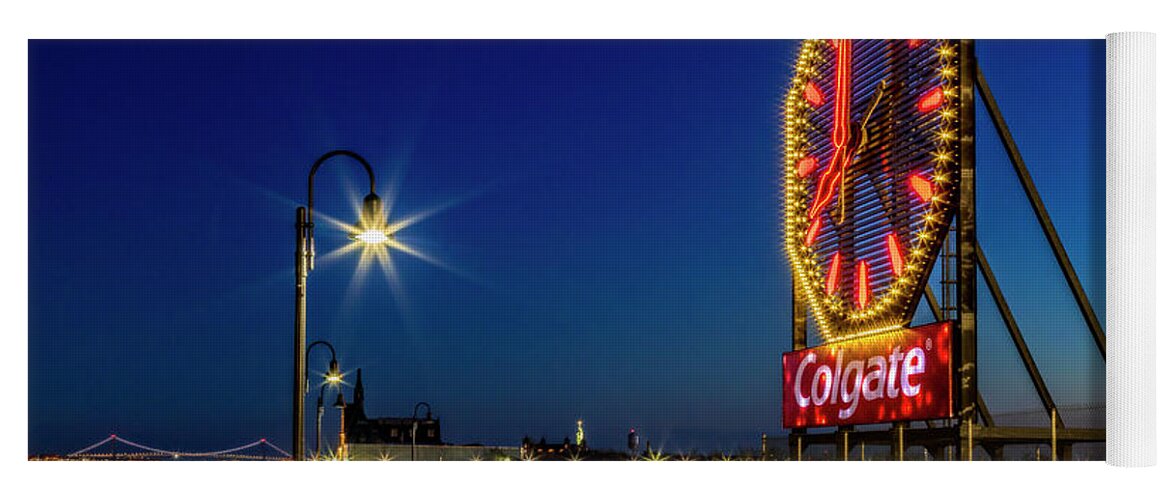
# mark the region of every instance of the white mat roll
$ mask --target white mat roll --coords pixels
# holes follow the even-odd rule
[[[1155,216],[1155,35],[1150,33],[1118,33],[1107,36],[1106,62],[1107,140],[1107,246],[1107,464],[1119,466],[1150,466],[1156,463],[1155,316],[1157,309],[1152,266],[1156,259]]]

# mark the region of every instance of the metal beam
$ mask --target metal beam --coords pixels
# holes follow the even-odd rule
[[[992,442],[999,444],[1019,444],[1028,443],[1049,444],[1051,440],[1051,429],[1044,427],[975,427],[972,431],[974,438],[979,441]],[[1105,442],[1105,429],[1095,429],[1066,428],[1056,430],[1058,444],[1081,442]],[[962,428],[960,432],[966,437],[966,429]]]
[[[985,425],[990,427],[995,425],[994,421],[981,393],[977,389],[977,407],[981,418],[984,422]]]
[[[1059,414],[1055,403],[1032,356],[1027,344],[993,273],[981,246],[977,243],[975,248],[978,265],[982,275],[997,306],[1004,323],[1028,372],[1031,381],[1047,412],[1053,412],[1058,428],[1064,428],[1064,424]]]
[[[953,348],[956,365],[955,395],[957,403],[957,416],[962,427],[965,420],[977,418],[977,356],[978,352],[977,335],[977,286],[975,248],[976,240],[975,103],[974,77],[977,72],[972,40],[965,39],[959,42],[960,75],[959,96],[959,142],[960,146],[959,161],[960,177],[958,187],[958,207],[955,220],[956,233],[957,277],[956,294],[959,326]],[[959,456],[965,457],[971,454],[968,441],[960,439],[958,443]]]
[[[1101,355],[1105,358],[1105,335],[1104,330],[1093,309],[1064,247],[1024,162],[1022,157],[983,75],[977,65],[975,69],[976,84],[985,107],[991,118],[1025,192],[1029,200],[1034,213],[1062,270],[1064,277],[1076,300],[1082,315],[1093,336]]]
[[[854,431],[854,426],[849,425],[838,427],[834,434],[835,436],[835,446],[838,460],[845,461],[849,461],[849,457],[851,446],[856,443],[851,441],[851,435]]]
[[[905,427],[903,433],[904,447],[920,446],[929,447],[943,447],[955,444],[957,439],[965,441],[971,436],[978,446],[990,447],[994,448],[1009,444],[1038,444],[1047,445],[1051,443],[1052,431],[1047,427],[995,427],[973,426],[970,430],[965,424],[957,427],[915,428]],[[897,460],[898,436],[897,427],[890,430],[853,431],[849,435],[850,446],[865,444],[873,446],[891,446],[891,458]],[[1056,431],[1059,448],[1074,443],[1101,442],[1105,441],[1105,429],[1064,428]],[[837,445],[841,442],[837,432],[806,433],[802,437],[802,447],[816,446]],[[966,459],[965,453],[958,456]]]
[[[946,446],[954,444],[959,434],[956,427],[914,428],[908,426],[904,428],[904,447],[933,445]],[[859,431],[855,430],[849,433],[849,443],[851,447],[858,444],[865,443],[869,445],[888,446],[897,442],[897,433],[890,430],[875,430]],[[805,447],[821,445],[831,445],[838,446],[842,442],[838,431],[823,433],[808,433],[803,436],[803,443]],[[1046,442],[1048,442],[1049,430],[1044,428]],[[892,451],[897,454],[897,449]]]
[[[941,307],[932,289],[928,284],[924,289],[926,299],[936,321],[945,321]],[[986,425],[990,426],[995,425],[993,418],[984,401],[977,387],[976,397],[977,409],[981,418]],[[929,427],[933,426],[932,422],[926,421]]]
[[[906,449],[905,444],[905,439],[904,435],[906,424],[902,422],[896,422],[891,429],[890,443],[891,455],[893,460],[903,461],[905,457],[905,453]]]
[[[937,322],[942,321],[945,319],[939,302],[930,286],[926,286],[924,290],[926,299],[934,317]]]

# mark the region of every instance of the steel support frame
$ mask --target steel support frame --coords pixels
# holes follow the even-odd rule
[[[986,284],[996,304],[1002,319],[1024,364],[1036,392],[1045,407],[1047,413],[1053,415],[1053,421],[1058,428],[1064,428],[1064,423],[1031,353],[1029,348],[994,275],[980,246],[976,245],[976,256],[979,268]]]
[[[985,108],[989,114],[1021,184],[1029,200],[1033,212],[1041,226],[1052,251],[1061,269],[1066,282],[1075,298],[1086,325],[1090,330],[1101,355],[1105,358],[1106,343],[1104,330],[1087,296],[1028,170],[990,89],[977,65],[974,69],[975,82]]]
[[[808,433],[806,429],[794,429],[789,436],[790,457],[800,460],[806,447],[833,443],[841,460],[847,459],[851,447],[867,443],[890,446],[892,459],[903,460],[906,448],[924,445],[938,459],[949,445],[956,445],[959,460],[971,460],[976,445],[984,448],[993,459],[1004,459],[1003,446],[1010,444],[1057,442],[1051,453],[1063,460],[1072,459],[1072,445],[1081,442],[1105,442],[1105,429],[1067,429],[1039,370],[976,236],[975,143],[975,95],[979,94],[1057,261],[1101,354],[1105,357],[1105,334],[1079,280],[1003,117],[976,61],[973,40],[962,40],[959,44],[960,67],[959,162],[958,206],[955,214],[957,267],[956,299],[959,326],[953,346],[953,357],[957,368],[954,387],[958,420],[940,428],[926,421],[927,428],[911,428],[908,422],[895,422],[888,431],[854,431],[852,426],[839,428],[831,433]],[[997,427],[978,389],[977,370],[977,273],[983,277],[1040,399],[1052,417],[1051,429]],[[793,351],[807,348],[807,308],[794,282],[793,291]],[[924,295],[936,320],[944,320],[943,311],[930,286],[925,286]],[[974,425],[977,418],[984,422],[984,426]]]
[[[962,428],[967,421],[975,419],[978,411],[977,346],[977,265],[975,251],[976,243],[975,108],[975,87],[976,63],[972,40],[964,39],[959,42],[960,75],[959,152],[960,179],[958,186],[958,205],[955,218],[956,235],[957,273],[956,296],[959,327],[953,345],[953,358],[956,368],[954,393],[956,400],[957,417]],[[960,460],[970,459],[973,455],[971,440],[958,438],[956,443]]]
[[[1105,431],[1101,429],[1057,429],[1055,433],[1045,427],[989,427],[974,425],[969,429],[967,425],[933,428],[911,427],[905,423],[898,423],[888,430],[853,430],[848,433],[848,444],[851,449],[862,445],[884,447],[889,447],[891,460],[899,460],[900,426],[902,430],[902,449],[905,457],[905,450],[918,446],[926,448],[938,460],[946,460],[946,449],[957,441],[966,441],[970,439],[986,450],[993,457],[1003,457],[1003,447],[1007,445],[1040,444],[1048,448],[1053,437],[1057,440],[1057,456],[1063,460],[1071,459],[1072,445],[1079,443],[1102,442],[1105,438]],[[839,450],[844,439],[840,431],[801,434],[803,447],[816,446],[833,446]],[[967,460],[966,456],[961,454],[954,459]]]

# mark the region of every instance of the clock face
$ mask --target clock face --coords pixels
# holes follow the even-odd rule
[[[831,341],[889,330],[909,323],[951,220],[959,178],[958,161],[959,74],[957,45],[945,40],[805,40],[796,62],[793,80],[785,101],[784,125],[785,167],[785,240],[797,287],[817,321],[822,338]]]

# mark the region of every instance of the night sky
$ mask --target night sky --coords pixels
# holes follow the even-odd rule
[[[418,400],[432,404],[448,442],[517,445],[525,435],[560,442],[582,418],[591,447],[623,448],[629,427],[668,451],[758,448],[761,433],[780,434],[780,354],[790,348],[790,276],[781,247],[779,191],[779,114],[797,44],[790,41],[351,41],[343,42],[181,41],[30,41],[29,51],[29,453],[70,452],[114,433],[151,446],[192,451],[226,448],[264,437],[289,450],[293,317],[294,209],[305,202],[307,170],[318,156],[337,147],[358,151],[373,164],[393,219],[416,218],[396,236],[427,257],[394,253],[392,274],[352,253],[322,257],[348,243],[343,231],[318,221],[318,266],[309,276],[309,340],[332,341],[349,382],[362,367],[368,415],[407,417]],[[976,46],[980,62],[1100,319],[1105,322],[1104,41],[981,41]],[[1102,406],[1105,369],[986,115],[978,120],[978,233],[988,256],[1059,406]],[[990,298],[981,298],[981,388],[994,414],[1041,409]],[[355,220],[366,177],[356,163],[337,158],[317,174],[316,212],[347,222]],[[310,368],[324,372],[329,354],[314,350]],[[328,410],[325,429],[337,429],[337,411]]]

